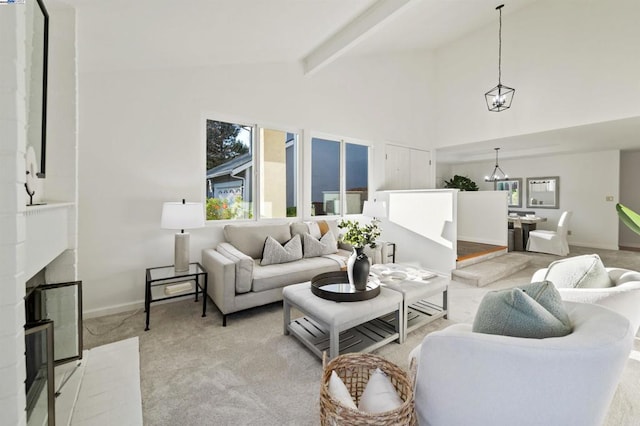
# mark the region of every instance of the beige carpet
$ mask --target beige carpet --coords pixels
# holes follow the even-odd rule
[[[318,402],[321,362],[293,338],[282,334],[282,308],[276,304],[230,316],[227,328],[221,327],[221,316],[214,307],[210,307],[207,318],[201,318],[201,305],[188,300],[152,306],[150,331],[144,332],[144,316],[142,312],[114,315],[85,321],[85,347],[91,347],[139,335],[143,414],[145,425],[318,425]],[[439,320],[411,333],[404,345],[392,343],[375,352],[403,367],[407,367],[407,355],[429,332],[445,327],[454,322],[471,322],[482,296],[489,290],[512,287],[527,282],[535,270],[556,258],[549,255],[532,255],[533,266],[483,288],[454,283],[450,290],[450,320]],[[610,410],[606,426],[640,425],[640,352],[635,352],[630,359]],[[640,254],[626,252],[600,252],[607,265],[640,268]],[[594,251],[573,249],[575,254]],[[640,343],[636,340],[636,351],[640,351]]]

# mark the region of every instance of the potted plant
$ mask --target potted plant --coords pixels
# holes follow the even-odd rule
[[[357,290],[365,290],[368,278],[370,266],[368,258],[363,251],[364,247],[368,245],[373,248],[376,246],[375,240],[380,236],[380,232],[377,219],[368,224],[362,225],[356,221],[346,220],[342,220],[337,226],[346,231],[340,238],[340,240],[353,246],[353,252],[347,263],[347,273],[349,281]]]
[[[363,248],[368,245],[375,249],[375,241],[380,235],[380,230],[378,226],[378,221],[374,221],[370,224],[362,225],[357,221],[343,220],[338,225],[339,229],[344,229],[345,233],[341,237],[341,241],[351,245],[355,248]]]
[[[444,188],[452,188],[459,189],[462,191],[478,191],[479,189],[477,185],[474,181],[467,177],[458,175],[454,175],[452,179],[448,181],[444,180]]]

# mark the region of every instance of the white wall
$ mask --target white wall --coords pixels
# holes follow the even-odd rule
[[[459,191],[458,196],[457,219],[457,240],[505,246],[508,244],[507,207],[507,196],[505,191]]]
[[[445,190],[432,190],[380,191],[376,194],[377,200],[386,201],[388,206],[388,217],[381,222],[382,240],[396,243],[396,263],[417,264],[424,268],[445,275],[449,275],[456,265],[457,249],[457,189],[447,189]]]
[[[574,211],[569,228],[573,234],[568,237],[570,245],[617,250],[618,244],[618,219],[615,209],[615,204],[619,199],[620,152],[616,150],[606,151],[499,161],[501,168],[512,178],[522,177],[525,188],[524,197],[526,197],[526,178],[540,176],[560,176],[560,209],[544,209],[526,208],[526,198],[523,199],[523,209],[535,211],[537,215],[548,218],[547,222],[538,225],[538,229],[556,230],[560,215],[565,210]],[[493,190],[493,183],[484,183],[484,176],[494,168],[494,162],[486,162],[451,165],[451,173],[467,176],[476,182],[481,190]],[[606,196],[612,196],[614,201],[606,201]]]
[[[568,1],[540,0],[510,14],[508,4],[503,10],[502,83],[516,89],[511,109],[498,113],[488,113],[483,94],[497,84],[497,25],[497,13],[495,24],[490,25],[436,51],[438,100],[437,146],[447,146],[636,116],[640,116],[640,57],[637,53],[637,42],[640,38],[640,2],[633,0]]]
[[[637,212],[640,212],[640,192],[638,188],[640,181],[640,167],[637,166],[640,164],[640,151],[628,152],[622,151],[620,157],[620,203],[628,207]],[[631,231],[627,226],[620,222],[619,229],[619,246],[626,247],[640,248],[640,236]]]
[[[211,112],[276,126],[282,125],[304,129],[306,148],[310,130],[369,140],[374,143],[373,190],[380,187],[384,165],[384,141],[397,141],[407,146],[432,139],[433,115],[427,104],[430,93],[430,66],[425,56],[399,55],[338,61],[310,77],[304,77],[298,64],[231,65],[205,69],[180,69],[178,64],[167,64],[173,69],[93,72],[82,65],[93,63],[94,55],[100,55],[100,41],[91,29],[105,25],[100,16],[81,10],[78,28],[79,92],[80,206],[79,275],[84,283],[85,312],[90,315],[106,313],[108,309],[125,309],[142,305],[145,268],[171,264],[173,253],[173,233],[159,228],[162,201],[185,199],[195,201],[204,199],[205,151],[203,118]],[[221,239],[220,224],[210,224],[207,228],[191,231],[191,259],[199,261],[201,248],[215,246]]]

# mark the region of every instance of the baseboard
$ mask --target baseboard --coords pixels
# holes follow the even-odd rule
[[[132,311],[139,309],[144,309],[144,300],[134,302],[106,307],[88,310],[83,310],[83,318],[92,318],[115,314]]]
[[[634,245],[620,245],[619,248],[619,250],[632,251],[636,252],[640,252],[640,246]]]
[[[613,250],[617,250],[619,249],[617,245],[600,245],[591,243],[570,241],[568,246],[574,246],[587,248],[600,249]]]
[[[103,316],[144,309],[144,300],[141,300],[133,302],[88,310],[83,310],[83,318],[94,318]],[[183,298],[177,297],[165,300],[158,300],[154,302],[154,306],[156,305],[168,303],[174,303],[185,299]],[[193,294],[184,294],[185,298]],[[210,298],[207,304],[212,303]]]

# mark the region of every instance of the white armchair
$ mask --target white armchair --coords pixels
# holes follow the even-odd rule
[[[606,288],[558,288],[559,293],[564,301],[584,303],[591,303],[601,305],[619,313],[628,318],[635,334],[640,327],[640,273],[636,271],[620,268],[605,268],[614,286]],[[548,268],[544,268],[536,271],[532,277],[530,282],[538,282],[547,279],[547,274]]]
[[[626,318],[601,306],[566,302],[567,310],[575,331],[563,337],[540,339],[510,337],[472,332],[472,324],[457,324],[427,335],[422,343],[411,354],[417,361],[415,406],[419,424],[435,426],[462,425],[602,425],[632,346],[634,332]]]
[[[564,211],[559,219],[557,231],[539,230],[530,231],[526,249],[527,251],[547,253],[561,256],[565,256],[569,254],[569,247],[567,238],[569,227],[569,223],[572,215],[572,211]]]

